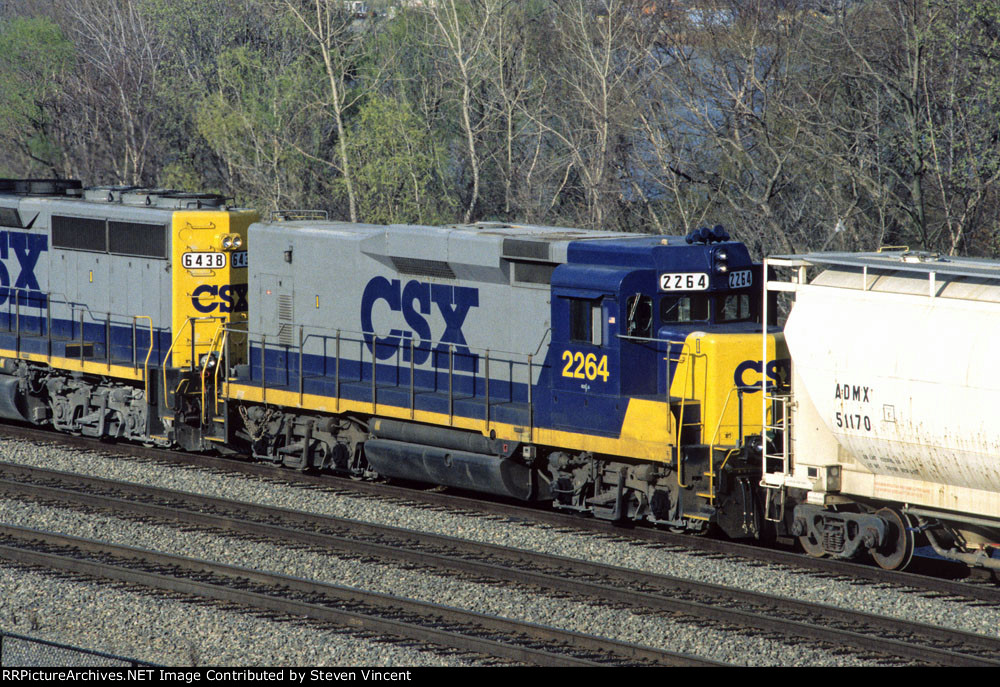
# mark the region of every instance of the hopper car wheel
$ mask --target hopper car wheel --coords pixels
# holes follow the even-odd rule
[[[798,538],[801,545],[806,554],[812,557],[819,558],[826,556],[826,552],[822,542],[815,539],[811,534],[808,533]]]
[[[905,568],[912,559],[914,548],[914,533],[908,529],[909,524],[905,517],[895,510],[888,508],[883,508],[874,513],[885,521],[888,526],[886,543],[879,549],[872,551],[872,557],[881,568],[888,570],[900,570]]]

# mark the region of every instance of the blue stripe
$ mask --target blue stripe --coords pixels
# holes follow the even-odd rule
[[[0,312],[0,348],[40,355],[49,355],[49,340],[46,317],[21,314],[20,318],[8,312]],[[51,355],[55,357],[80,358],[81,322],[66,318],[51,318]],[[133,360],[133,326],[112,322],[110,329],[110,359],[112,363],[132,365]],[[107,322],[84,321],[82,341],[86,347],[92,347],[91,353],[82,358],[86,361],[104,362],[108,360]],[[153,330],[154,347],[149,363],[160,366],[171,344],[170,330],[159,328]],[[135,328],[135,360],[140,365],[144,364],[149,346],[150,333],[148,328],[140,325]]]

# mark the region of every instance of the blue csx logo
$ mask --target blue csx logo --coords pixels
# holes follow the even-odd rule
[[[754,393],[762,387],[761,373],[762,365],[761,361],[746,360],[736,367],[734,375],[734,382],[736,386],[745,388],[748,393]],[[777,388],[788,387],[790,374],[790,359],[776,359],[768,362],[766,368],[768,383],[770,388],[779,387]]]
[[[430,356],[434,367],[449,367],[449,344],[453,345],[453,369],[474,372],[478,371],[478,356],[470,353],[462,328],[470,309],[479,305],[479,294],[476,288],[424,283],[413,279],[401,288],[401,280],[376,277],[369,281],[363,293],[360,312],[362,329],[368,349],[375,352],[377,359],[389,359],[396,355],[402,339],[414,339],[412,356],[414,364],[424,364]],[[372,317],[373,309],[378,301],[384,301],[392,311],[401,313],[410,330],[391,329],[388,337],[375,338]],[[446,324],[431,355],[430,343],[433,339],[430,325],[424,316],[431,314],[433,303]],[[402,348],[403,361],[410,362],[411,346],[407,342]]]
[[[41,290],[35,271],[40,255],[48,250],[48,237],[40,234],[30,234],[19,232],[0,231],[0,286],[0,304],[16,302],[19,306],[34,307],[45,307],[48,297]],[[12,253],[16,260],[17,275],[12,286],[11,282],[13,263],[7,263]]]
[[[192,306],[201,313],[209,314],[217,311],[221,313],[238,312],[246,312],[248,308],[247,298],[248,284],[217,285],[211,284],[202,284],[191,293]],[[206,298],[213,299],[205,303],[201,301]]]

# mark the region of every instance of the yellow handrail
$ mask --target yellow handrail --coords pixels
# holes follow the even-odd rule
[[[224,335],[225,329],[225,323],[221,319],[210,341],[208,352],[205,357],[205,361],[201,366],[201,371],[200,375],[201,379],[201,397],[202,419],[203,423],[208,423],[208,417],[206,399],[206,387],[205,380],[208,364],[211,358],[211,354],[216,350],[216,344],[220,338],[220,333]],[[215,391],[215,403],[216,411],[218,408],[218,390],[216,386]],[[217,373],[218,363],[216,366],[216,381],[217,379]]]
[[[715,431],[712,437],[709,448],[709,472],[707,473],[709,477],[709,493],[708,497],[710,501],[714,501],[715,496],[714,485],[714,478],[716,474],[714,463],[714,452],[716,449],[716,443],[731,398],[734,392],[739,392],[738,388],[733,386],[729,391],[718,419]],[[720,465],[719,470],[723,469],[733,454],[739,450],[739,445],[742,441],[742,437],[737,437],[737,446],[730,449]]]
[[[220,354],[216,362],[214,383],[215,393],[215,411],[217,415],[219,411],[219,402],[220,372],[223,367],[223,357],[222,352],[227,349],[229,334],[228,328],[224,328],[222,338],[219,344],[219,348]]]
[[[186,328],[190,325],[192,329],[192,344],[196,343],[195,339],[194,322],[201,321],[210,321],[223,319],[218,317],[206,316],[208,317],[193,317],[187,318],[182,326],[175,336],[163,359],[163,382],[164,398],[166,401],[167,377],[167,361]],[[191,360],[192,371],[196,364],[197,360]]]
[[[692,363],[690,373],[685,378],[685,385],[683,389],[679,409],[678,421],[676,425],[674,448],[676,452],[676,470],[678,487],[687,488],[689,486],[682,483],[681,474],[681,461],[682,457],[681,446],[681,435],[684,425],[684,411],[688,394],[694,391],[689,387],[693,386],[694,372],[694,367]],[[678,369],[686,357],[708,357],[704,353],[692,353],[689,349],[689,341],[678,342],[682,344],[682,348],[676,360],[675,376]],[[670,357],[669,346],[667,359],[669,368]],[[700,427],[701,422],[692,424]],[[667,392],[669,398],[669,388]]]

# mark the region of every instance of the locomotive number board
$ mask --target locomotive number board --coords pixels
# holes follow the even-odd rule
[[[752,272],[749,270],[741,270],[730,273],[729,278],[729,288],[744,288],[752,285]]]
[[[226,267],[226,254],[221,252],[187,252],[182,255],[182,266],[186,269],[220,269]]]
[[[665,273],[660,275],[659,285],[661,291],[694,291],[707,290],[709,287],[709,275],[706,273]]]

